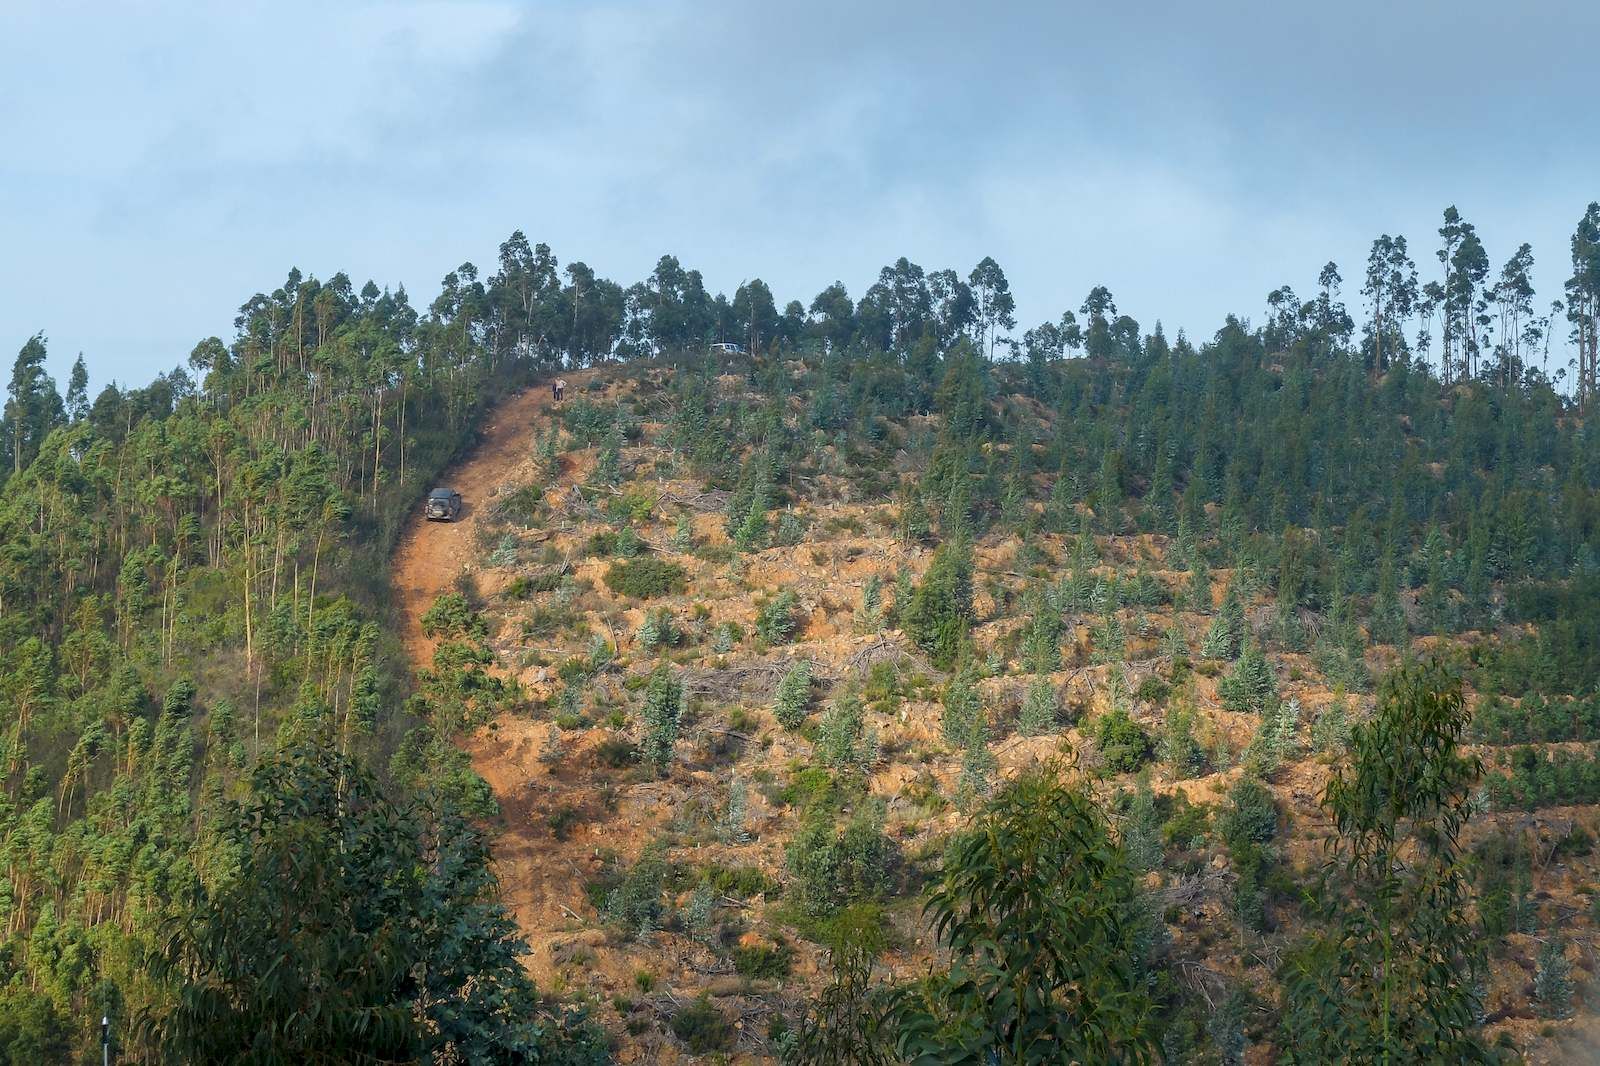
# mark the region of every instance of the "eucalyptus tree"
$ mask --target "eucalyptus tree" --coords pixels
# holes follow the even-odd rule
[[[974,304],[973,317],[978,329],[978,346],[992,362],[995,347],[1003,331],[1015,328],[1015,302],[1006,274],[993,258],[985,256],[967,277]]]
[[[1372,366],[1377,373],[1385,372],[1395,354],[1404,352],[1406,347],[1404,328],[1414,312],[1419,297],[1417,269],[1410,257],[1405,236],[1384,234],[1373,241],[1369,254],[1362,293],[1370,302],[1372,316],[1368,328],[1373,350]]]
[[[1460,682],[1436,663],[1404,666],[1386,678],[1375,716],[1352,731],[1349,764],[1334,771],[1322,803],[1336,825],[1320,900],[1320,921],[1287,956],[1281,976],[1284,989],[1282,1047],[1288,1063],[1360,1062],[1491,1061],[1479,1033],[1482,1006],[1479,989],[1484,966],[1461,838],[1481,769],[1478,759],[1458,747],[1469,717]]]
[[[1567,317],[1572,326],[1571,338],[1576,349],[1575,395],[1580,406],[1587,407],[1594,399],[1600,386],[1600,202],[1590,202],[1571,239],[1572,274],[1565,284]]]
[[[47,353],[44,335],[39,333],[28,339],[21,348],[14,363],[0,427],[0,443],[8,457],[12,475],[19,474],[38,452],[45,436],[65,419],[64,404],[44,366]]]

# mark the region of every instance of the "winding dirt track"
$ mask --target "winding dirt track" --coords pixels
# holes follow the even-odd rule
[[[490,727],[460,741],[478,773],[489,783],[501,807],[501,824],[492,846],[504,902],[534,951],[528,965],[541,984],[553,974],[552,940],[572,916],[562,903],[581,897],[585,870],[560,850],[547,822],[555,782],[537,757],[549,726],[519,715],[505,715]],[[544,428],[552,402],[547,382],[531,387],[500,403],[488,416],[483,440],[465,459],[439,477],[438,483],[463,493],[464,515],[455,523],[427,522],[418,507],[404,530],[391,560],[391,576],[404,644],[414,672],[430,664],[435,642],[422,633],[421,618],[441,593],[451,590],[459,573],[476,569],[476,530],[496,490],[530,474],[535,432]],[[570,391],[588,379],[589,373],[566,374]],[[584,799],[581,788],[572,800]]]
[[[421,618],[439,595],[451,589],[456,578],[473,559],[477,523],[493,491],[532,454],[533,437],[551,403],[548,385],[533,386],[500,403],[490,414],[482,442],[463,461],[440,477],[440,485],[462,492],[464,499],[463,517],[452,523],[426,521],[418,505],[398,542],[391,564],[391,579],[402,624],[404,645],[414,670],[429,664],[435,643],[422,633]]]

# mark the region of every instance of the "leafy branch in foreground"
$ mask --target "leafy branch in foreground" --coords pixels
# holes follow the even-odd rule
[[[1470,890],[1459,839],[1481,769],[1478,759],[1457,749],[1469,719],[1460,681],[1436,663],[1401,667],[1386,680],[1374,718],[1352,731],[1350,765],[1335,772],[1322,801],[1337,829],[1323,892],[1323,927],[1306,936],[1285,961],[1282,1042],[1286,1062],[1494,1062],[1480,1035],[1483,961],[1478,927],[1470,915]]]
[[[946,853],[943,879],[932,891],[925,907],[952,965],[901,992],[894,1011],[896,1051],[916,1066],[949,1063],[1149,1062],[1155,1057],[1151,1001],[1137,974],[1137,893],[1133,874],[1100,809],[1082,785],[1066,781],[1059,765],[1033,768],[1003,787]]]
[[[552,1061],[548,1055],[590,1049],[566,1061],[606,1061],[588,1034],[571,1041],[540,1020],[535,990],[516,959],[527,950],[501,905],[482,835],[447,805],[398,805],[383,797],[369,773],[323,746],[305,744],[266,761],[256,771],[248,799],[229,810],[216,827],[220,875],[196,887],[192,899],[167,926],[148,963],[152,979],[171,989],[170,1001],[142,1015],[140,1032],[167,1062],[530,1061]]]

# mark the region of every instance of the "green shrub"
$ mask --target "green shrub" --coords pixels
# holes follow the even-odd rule
[[[1164,704],[1171,692],[1171,686],[1159,677],[1152,675],[1142,680],[1134,695],[1138,700],[1158,706]]]
[[[967,748],[971,736],[977,731],[980,720],[984,712],[971,670],[963,670],[947,683],[943,698],[942,729],[945,740],[954,747]]]
[[[1025,736],[1034,736],[1054,732],[1058,725],[1060,713],[1060,700],[1054,684],[1047,678],[1040,677],[1030,685],[1018,718],[1018,731]]]
[[[665,857],[664,845],[653,843],[645,848],[637,862],[620,877],[609,891],[604,893],[602,910],[605,919],[631,934],[645,935],[659,927],[664,913],[663,895],[670,870]]]
[[[903,677],[895,662],[881,661],[872,665],[863,686],[862,698],[875,711],[882,714],[893,714],[899,709],[905,698],[911,694],[912,687],[907,678]]]
[[[564,804],[555,809],[548,817],[547,823],[554,837],[559,841],[564,841],[568,839],[572,829],[580,819],[581,813],[575,806]]]
[[[1168,709],[1162,736],[1159,743],[1159,758],[1180,778],[1195,776],[1204,772],[1208,765],[1207,754],[1194,735],[1195,712],[1191,707],[1182,704]]]
[[[653,512],[657,498],[646,491],[628,490],[608,499],[605,509],[607,515],[617,521],[641,523],[648,522]]]
[[[711,1003],[708,997],[703,994],[694,1003],[679,1010],[671,1022],[672,1032],[683,1042],[690,1052],[697,1055],[715,1051],[725,1050],[732,1046],[736,1035],[735,1027],[722,1012]]]
[[[784,728],[792,730],[798,728],[805,718],[810,706],[812,678],[810,663],[802,660],[794,663],[784,675],[777,688],[774,704],[774,716]]]
[[[725,867],[709,866],[700,871],[703,879],[717,892],[740,899],[747,899],[776,891],[780,886],[758,866]]]
[[[662,608],[647,613],[636,636],[640,645],[646,652],[652,652],[677,645],[682,636],[669,610]]]
[[[757,636],[771,646],[786,643],[791,639],[797,624],[794,615],[798,601],[793,590],[784,589],[762,606],[758,613],[755,625]]]
[[[421,627],[425,635],[444,639],[459,638],[483,639],[487,634],[487,626],[482,616],[472,609],[465,595],[459,592],[441,594],[421,618]]]
[[[596,754],[600,761],[614,769],[634,763],[639,757],[639,749],[624,737],[612,736],[601,741],[596,747]]]
[[[524,600],[535,594],[553,591],[560,585],[563,575],[558,568],[531,575],[519,575],[507,586],[503,595],[507,600]]]
[[[1236,914],[1250,928],[1259,930],[1264,927],[1269,875],[1275,858],[1271,845],[1276,836],[1278,813],[1270,791],[1258,780],[1244,776],[1234,784],[1228,793],[1228,803],[1218,820],[1218,829],[1226,846],[1237,877],[1234,889],[1234,906]]]
[[[863,708],[859,699],[847,693],[837,699],[820,720],[816,744],[816,754],[822,763],[837,773],[863,773],[877,761],[879,748],[875,732],[865,726]]]
[[[740,947],[735,950],[733,958],[736,972],[742,976],[752,979],[780,979],[788,976],[792,969],[795,952],[791,945],[781,941],[774,944],[756,944]]]
[[[605,583],[615,594],[642,599],[683,592],[686,582],[685,570],[677,564],[651,556],[631,560],[614,563],[608,568],[604,576]]]
[[[493,507],[491,513],[492,517],[499,521],[526,527],[535,524],[539,515],[539,505],[543,497],[543,490],[539,485],[525,485],[502,497]]]
[[[1210,810],[1206,805],[1190,803],[1183,791],[1175,791],[1172,796],[1170,812],[1161,829],[1163,841],[1170,847],[1187,850],[1202,846],[1210,827]]]
[[[973,616],[973,560],[970,546],[962,538],[944,543],[936,552],[922,581],[904,602],[897,587],[895,607],[900,624],[915,643],[929,654],[935,665],[945,669],[952,665],[966,639]]]
[[[1137,770],[1151,757],[1153,746],[1151,739],[1121,706],[1115,706],[1095,722],[1095,741],[1109,771],[1119,773],[1129,773]]]
[[[682,686],[664,665],[652,675],[646,690],[641,716],[646,731],[640,752],[644,760],[660,769],[665,768],[670,761],[683,707]]]
[[[866,803],[841,830],[836,828],[831,814],[819,809],[809,815],[786,849],[786,863],[791,876],[790,895],[801,911],[813,917],[826,916],[853,902],[879,897],[889,887],[889,870],[897,852],[884,831],[884,812],[880,803]]]
[[[1276,679],[1271,667],[1256,642],[1250,641],[1245,647],[1233,667],[1218,685],[1218,692],[1224,706],[1233,711],[1243,712],[1264,713],[1277,694]]]
[[[1344,703],[1337,700],[1328,705],[1316,718],[1310,730],[1311,745],[1314,751],[1320,754],[1341,752],[1345,747],[1351,738],[1351,727]]]
[[[1571,1015],[1572,983],[1570,979],[1571,965],[1565,957],[1565,940],[1559,933],[1554,933],[1546,939],[1539,952],[1534,982],[1534,999],[1540,1015],[1546,1018],[1561,1019]]]
[[[1296,736],[1298,729],[1300,708],[1297,700],[1292,699],[1285,701],[1276,701],[1264,715],[1244,755],[1244,762],[1251,772],[1268,778],[1279,769],[1285,760],[1296,754],[1298,746]]]

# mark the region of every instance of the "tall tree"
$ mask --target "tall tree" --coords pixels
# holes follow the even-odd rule
[[[65,400],[65,408],[67,416],[74,423],[81,421],[88,416],[89,402],[87,394],[88,376],[83,356],[81,351],[75,360],[70,372]]]
[[[968,282],[975,302],[974,317],[979,329],[979,347],[992,362],[995,347],[1000,338],[1001,331],[1015,328],[1015,301],[1005,274],[997,262],[991,257],[985,256],[969,275]]]
[[[843,283],[835,281],[816,296],[808,307],[811,328],[829,350],[842,349],[851,339],[854,332],[855,307]]]
[[[757,278],[739,286],[731,306],[731,313],[738,323],[746,349],[753,354],[759,352],[777,335],[779,318],[772,292],[765,282]]]
[[[63,403],[44,365],[47,354],[44,334],[33,335],[22,347],[14,363],[4,410],[3,445],[9,455],[12,474],[18,474],[36,456],[40,445],[49,432],[64,420]]]
[[[1414,311],[1418,296],[1418,277],[1416,268],[1409,256],[1405,237],[1385,234],[1374,240],[1370,250],[1362,293],[1370,302],[1372,316],[1369,328],[1373,350],[1373,368],[1378,374],[1385,372],[1394,353],[1403,352],[1405,345],[1404,326]]]
[[[1353,325],[1345,306],[1340,299],[1340,288],[1343,280],[1335,263],[1331,261],[1322,266],[1318,279],[1319,294],[1311,305],[1312,325],[1330,347],[1347,345]]]
[[[942,348],[948,347],[974,321],[976,310],[975,296],[972,287],[953,270],[945,269],[929,273],[928,278],[928,289],[933,309],[932,314],[937,343]]]
[[[1441,373],[1445,383],[1477,376],[1480,326],[1486,311],[1483,284],[1490,268],[1487,254],[1472,224],[1464,220],[1453,204],[1444,211],[1444,225],[1440,228],[1441,246],[1436,254],[1445,272],[1443,282],[1431,294],[1443,320]]]
[[[369,774],[321,745],[303,745],[265,762],[255,773],[250,796],[217,826],[230,862],[212,883],[201,885],[153,959],[153,973],[173,988],[172,1007],[144,1017],[143,1030],[166,1062],[504,1061],[538,1061],[557,1042],[537,1022],[534,990],[516,957],[527,952],[499,904],[482,837],[459,816],[397,806],[381,796]]]
[[[1538,346],[1544,329],[1533,310],[1534,289],[1531,278],[1533,257],[1530,244],[1523,243],[1505,264],[1491,292],[1498,319],[1498,335],[1496,369],[1502,386],[1508,388],[1519,382],[1526,367],[1526,353]]]
[[[1571,239],[1572,274],[1566,283],[1566,315],[1572,326],[1571,337],[1576,348],[1576,378],[1574,390],[1578,403],[1585,408],[1595,399],[1600,381],[1600,326],[1600,202],[1590,202]]]
[[[1117,307],[1112,293],[1104,286],[1095,286],[1088,294],[1079,312],[1084,316],[1085,350],[1091,358],[1109,356],[1115,350],[1115,341],[1112,335],[1112,322],[1117,318]]]

